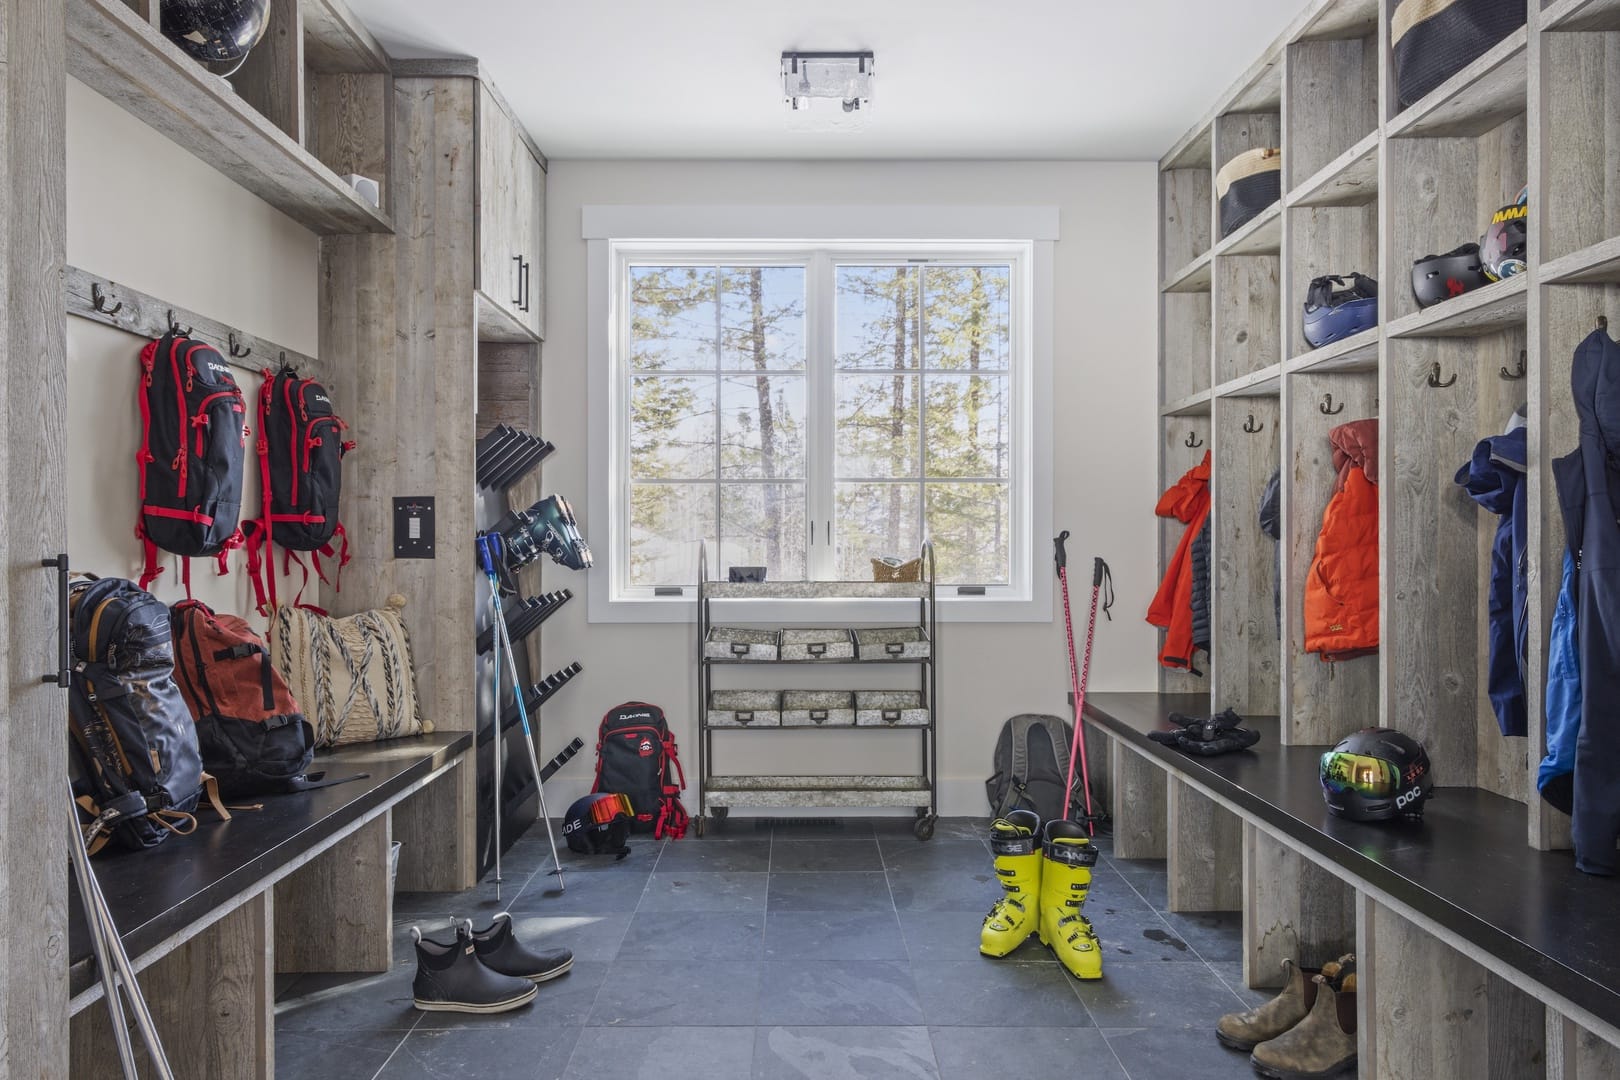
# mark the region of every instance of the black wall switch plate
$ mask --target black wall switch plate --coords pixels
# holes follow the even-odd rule
[[[395,497],[393,501],[394,543],[394,556],[398,558],[433,559],[435,549],[434,496],[414,496],[410,497]]]

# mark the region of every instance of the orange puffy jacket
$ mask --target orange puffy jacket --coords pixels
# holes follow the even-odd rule
[[[1378,420],[1364,419],[1341,425],[1329,433],[1338,480],[1325,511],[1312,565],[1306,583],[1304,603],[1305,647],[1327,663],[1375,653],[1379,644],[1379,517],[1377,484]]]
[[[1159,659],[1164,667],[1193,671],[1192,545],[1210,513],[1210,456],[1207,451],[1200,464],[1189,471],[1160,497],[1155,513],[1161,517],[1172,517],[1186,523],[1187,527],[1147,613],[1147,622],[1168,631]]]

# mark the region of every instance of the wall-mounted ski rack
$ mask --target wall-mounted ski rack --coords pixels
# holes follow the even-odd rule
[[[554,612],[572,597],[572,590],[566,589],[530,598],[507,606],[505,614],[510,638],[514,644],[520,642],[535,630]],[[480,655],[487,652],[494,646],[494,627],[482,631],[477,640],[477,648]]]
[[[189,335],[214,345],[220,352],[241,362],[241,366],[257,369],[288,364],[297,368],[302,375],[330,383],[334,373],[334,366],[265,338],[256,336],[175,304],[70,265],[64,270],[64,296],[66,313],[150,339],[160,338],[176,325],[189,329]]]
[[[576,661],[537,682],[527,689],[525,696],[525,706],[531,715],[537,710],[570,680],[582,671],[582,665]],[[501,718],[501,727],[503,731],[519,722],[519,713],[515,702],[503,711]]]
[[[528,473],[555,449],[554,445],[536,435],[500,423],[477,442],[476,449],[476,477],[478,485],[485,488],[504,490]]]

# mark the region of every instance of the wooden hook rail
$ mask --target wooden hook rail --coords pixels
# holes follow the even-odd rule
[[[267,339],[262,338],[76,267],[67,266],[64,277],[64,294],[67,314],[107,325],[142,337],[159,338],[175,325],[190,329],[191,335],[216,347],[223,354],[237,359],[245,367],[279,366],[282,361],[297,367],[302,375],[330,383],[335,372],[331,365]]]

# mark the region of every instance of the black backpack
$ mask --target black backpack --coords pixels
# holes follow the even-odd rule
[[[1020,714],[1005,722],[996,743],[993,760],[994,773],[985,783],[993,818],[1001,818],[1013,810],[1033,810],[1042,821],[1081,816],[1083,794],[1078,784],[1071,795],[1069,808],[1064,807],[1064,792],[1067,782],[1073,729],[1069,723],[1051,715]]]
[[[173,833],[191,832],[196,823],[191,811],[196,807],[204,780],[195,723],[175,681],[169,611],[163,603],[129,580],[108,578],[74,583],[70,593],[70,636],[73,660],[68,723],[78,755],[75,798],[89,820],[100,820],[123,846],[134,849],[152,848]],[[96,829],[91,850],[98,849],[108,839],[104,829]]]
[[[266,369],[260,392],[258,451],[263,503],[262,516],[244,525],[249,568],[261,614],[276,606],[274,567],[264,573],[262,558],[271,542],[290,552],[312,551],[317,576],[329,582],[320,557],[337,558],[339,571],[349,560],[346,534],[339,520],[342,458],[356,446],[342,437],[347,426],[335,412],[326,388],[316,380],[300,378],[294,368],[285,365],[278,373]],[[335,537],[340,542],[337,550],[331,545]]]
[[[675,743],[661,708],[642,702],[627,702],[608,711],[601,721],[597,745],[597,769],[592,791],[625,794],[635,812],[632,827],[635,832],[653,832],[656,838],[681,838],[686,830],[689,818],[678,796],[686,786]],[[671,783],[670,766],[673,765],[679,783]]]
[[[218,556],[222,573],[227,552],[242,543],[238,525],[242,501],[245,405],[241,390],[223,357],[213,347],[174,331],[144,346],[140,358],[143,374],[139,391],[143,436],[138,454],[140,510],[136,531],[144,546],[145,564],[139,583],[144,590],[161,572],[157,553],[159,548],[188,558],[182,565],[183,580],[189,595],[189,556]]]

